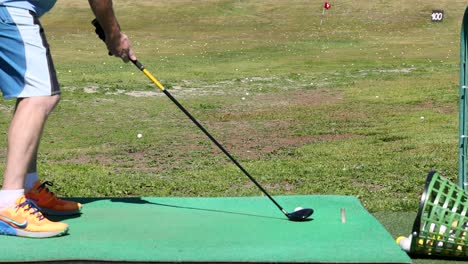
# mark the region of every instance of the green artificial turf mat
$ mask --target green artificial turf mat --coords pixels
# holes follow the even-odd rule
[[[175,262],[248,262],[274,263],[285,262],[314,263],[318,262],[349,263],[408,263],[412,260],[396,245],[392,237],[378,221],[366,211],[357,198],[349,196],[279,196],[274,198],[290,212],[297,206],[313,208],[315,212],[308,222],[291,222],[265,197],[173,198],[166,197],[79,199],[84,205],[83,214],[78,217],[61,219],[70,225],[70,234],[64,237],[45,239],[30,239],[0,236],[0,262],[25,261],[81,260],[102,261]],[[346,222],[342,223],[341,208],[345,208]]]

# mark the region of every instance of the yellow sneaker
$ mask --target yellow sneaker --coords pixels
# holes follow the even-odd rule
[[[38,238],[42,238],[60,236],[66,234],[68,231],[68,224],[57,222],[53,222],[45,218],[33,202],[25,198],[25,196],[22,196],[16,200],[15,204],[7,208],[0,212],[0,235],[7,235],[23,237]]]
[[[77,202],[59,199],[56,195],[47,188],[46,185],[53,186],[51,182],[47,181],[41,184],[38,180],[34,185],[32,189],[25,194],[26,198],[32,200],[38,207],[41,212],[48,215],[60,215],[58,216],[79,214],[83,205]]]

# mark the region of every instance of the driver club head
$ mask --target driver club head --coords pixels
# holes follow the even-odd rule
[[[292,221],[306,221],[308,217],[312,215],[314,211],[313,209],[308,208],[304,208],[287,214],[288,219]]]

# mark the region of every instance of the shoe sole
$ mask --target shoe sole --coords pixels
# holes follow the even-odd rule
[[[20,237],[35,238],[46,238],[62,236],[68,233],[68,228],[67,228],[63,230],[54,231],[40,232],[33,232],[20,229],[13,228],[13,227],[3,222],[0,222],[0,235],[16,236]]]

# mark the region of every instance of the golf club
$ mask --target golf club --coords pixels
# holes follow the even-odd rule
[[[313,209],[305,208],[289,213],[276,202],[268,193],[250,174],[219,142],[186,110],[164,87],[137,59],[131,62],[148,77],[169,99],[197,126],[218,148],[240,169],[261,191],[274,203],[289,220],[294,221],[304,221],[314,213]],[[105,37],[104,31],[96,19],[95,18],[92,22],[96,29],[96,32],[100,38],[104,41]]]

